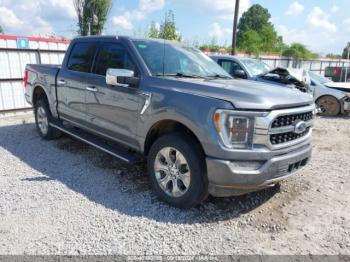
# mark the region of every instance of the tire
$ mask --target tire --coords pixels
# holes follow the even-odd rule
[[[60,131],[50,126],[50,124],[53,120],[53,119],[47,100],[43,99],[44,100],[39,100],[35,105],[34,110],[36,126],[37,130],[39,134],[43,139],[50,140],[57,138],[61,135]]]
[[[155,141],[150,150],[148,157],[148,170],[152,185],[159,198],[171,205],[180,208],[189,208],[194,207],[204,201],[208,195],[208,182],[205,159],[203,152],[194,139],[189,137],[184,134],[177,133],[173,133],[162,136]]]
[[[335,116],[339,114],[341,109],[338,99],[332,96],[327,95],[319,98],[316,102],[317,106],[321,108],[322,112],[321,111],[320,115],[327,116]]]

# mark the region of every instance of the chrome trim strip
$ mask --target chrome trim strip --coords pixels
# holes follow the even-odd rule
[[[314,112],[315,108],[315,104],[308,106],[304,107],[278,110],[271,111],[267,116],[260,117],[260,116],[255,117],[255,128],[258,129],[270,129],[272,123],[274,119],[280,116],[296,114],[310,112],[310,111]]]
[[[277,128],[271,128],[273,121],[277,118],[281,116],[286,116],[290,115],[306,113],[312,111],[315,116],[315,104],[309,106],[297,108],[278,110],[271,111],[267,116],[263,117],[255,117],[255,128],[253,140],[253,145],[262,145],[266,146],[271,150],[276,150],[293,146],[308,140],[311,140],[312,128],[314,122],[314,118],[306,122],[306,126],[311,129],[306,135],[300,138],[293,140],[289,142],[273,145],[270,140],[270,135],[277,134],[285,133],[294,131],[295,127],[290,125],[288,126]]]

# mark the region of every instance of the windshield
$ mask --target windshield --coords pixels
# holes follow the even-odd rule
[[[245,66],[249,72],[252,76],[256,76],[264,74],[271,70],[271,68],[266,64],[262,62],[257,60],[247,59],[242,59],[241,61]]]
[[[323,85],[323,84],[327,83],[332,82],[332,81],[316,73],[309,71],[310,78],[315,82],[316,82]]]
[[[189,77],[210,77],[233,78],[210,58],[197,49],[179,44],[180,43],[162,42],[147,40],[134,40],[133,42],[147,65],[153,76],[166,76]]]

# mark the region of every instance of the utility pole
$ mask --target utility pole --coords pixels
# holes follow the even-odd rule
[[[347,82],[348,72],[349,66],[350,66],[349,62],[350,56],[350,41],[347,46],[347,57],[348,63],[346,67],[345,76],[345,80],[343,81]]]
[[[236,54],[236,51],[237,35],[238,17],[239,13],[239,4],[240,0],[236,0],[235,7],[234,20],[233,27],[232,44],[232,49],[231,54],[234,55]]]
[[[95,5],[96,0],[90,0],[86,6],[87,9],[90,9],[90,18],[89,16],[87,20],[88,30],[87,35],[90,36],[91,34],[91,29],[92,25],[96,25],[98,22],[98,18],[96,14],[95,13]],[[91,7],[92,5],[92,9]]]

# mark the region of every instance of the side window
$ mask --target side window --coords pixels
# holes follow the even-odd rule
[[[234,73],[234,71],[238,70],[242,70],[242,67],[236,62],[228,60],[219,60],[219,64],[222,66],[225,71],[231,75],[235,74]]]
[[[75,44],[71,52],[68,62],[68,69],[70,70],[82,72],[90,72],[92,64],[96,49],[96,44],[94,43],[79,43]]]
[[[115,43],[107,43],[102,45],[99,52],[99,53],[96,65],[96,71],[95,69],[96,74],[101,75],[105,75],[108,68],[121,69],[126,69],[134,71],[136,71],[136,67],[131,60],[125,48],[119,44]]]

